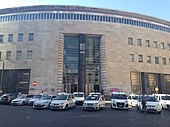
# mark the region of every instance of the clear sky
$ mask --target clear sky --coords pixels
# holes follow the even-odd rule
[[[1,10],[3,8],[16,7],[20,6],[39,5],[76,5],[83,6],[96,7],[109,9],[126,11],[131,12],[133,12],[146,15],[155,17],[166,20],[170,21],[170,0],[1,0],[0,5]]]

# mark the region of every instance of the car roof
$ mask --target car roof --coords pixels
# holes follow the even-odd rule
[[[121,92],[111,92],[111,94],[125,94],[127,93]]]
[[[82,92],[73,92],[73,94],[85,94]]]

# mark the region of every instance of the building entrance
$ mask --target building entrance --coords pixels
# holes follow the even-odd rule
[[[64,68],[63,73],[64,71],[63,78],[63,84],[66,84],[64,89],[68,92],[69,91],[73,92],[78,91],[83,92],[86,94],[93,91],[100,91],[100,65],[100,36],[98,35],[90,35],[81,34],[77,35],[65,35],[64,38]],[[70,86],[72,87],[67,88],[65,87],[69,84],[75,84]]]

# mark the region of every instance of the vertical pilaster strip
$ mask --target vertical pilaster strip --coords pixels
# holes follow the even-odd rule
[[[57,56],[58,55],[57,59],[58,57],[57,62],[57,92],[62,92],[64,88],[62,87],[64,87],[63,82],[63,66],[64,62],[63,64],[64,60],[64,34],[60,33],[59,36],[58,52]]]
[[[101,39],[100,44],[100,63],[101,77],[101,87],[100,85],[101,89],[100,87],[101,91],[103,91],[105,94],[107,87],[107,74],[106,59],[106,46],[105,37],[106,36],[102,35],[100,41]]]

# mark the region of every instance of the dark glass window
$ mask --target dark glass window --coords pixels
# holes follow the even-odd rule
[[[24,37],[23,33],[19,33],[18,36],[18,41],[23,41],[23,35]]]
[[[8,42],[13,42],[13,34],[9,34],[8,37]]]
[[[158,44],[157,41],[154,41],[153,43],[153,47],[156,48],[158,48]]]
[[[129,60],[130,62],[134,62],[134,54],[130,54],[129,56]]]
[[[159,64],[159,57],[155,57],[155,64]]]
[[[164,42],[161,42],[161,49],[165,49],[165,47]]]
[[[142,40],[141,39],[137,39],[137,44],[138,46],[142,46]]]
[[[34,33],[29,33],[28,41],[33,41],[34,39]]]
[[[32,50],[28,50],[27,53],[27,59],[32,59]]]
[[[133,38],[129,37],[128,38],[128,43],[129,45],[133,45]]]
[[[150,41],[148,40],[146,40],[146,47],[150,47]]]
[[[139,62],[143,62],[143,55],[138,55],[138,58]]]
[[[16,59],[21,59],[22,57],[22,51],[18,51],[17,50]]]
[[[11,60],[11,51],[6,51],[6,60]]]
[[[151,56],[147,56],[147,63],[151,63]]]
[[[4,35],[0,35],[0,43],[3,43],[3,39]]]

